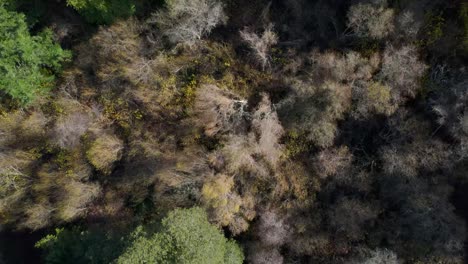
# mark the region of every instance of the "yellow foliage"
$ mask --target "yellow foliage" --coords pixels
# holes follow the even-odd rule
[[[122,153],[123,145],[122,141],[113,135],[105,134],[96,139],[90,146],[86,153],[86,156],[89,162],[98,170],[106,174],[110,174],[114,164],[117,161],[121,159]]]
[[[132,94],[137,101],[141,102],[144,107],[144,114],[152,117],[169,116],[175,116],[181,109],[180,105],[176,103],[176,98],[181,95],[177,86],[177,76],[159,68],[154,71],[153,70],[148,84],[140,84],[136,89],[132,91]]]
[[[285,145],[286,147],[285,152],[285,156],[288,157],[293,157],[303,152],[307,151],[310,147],[310,145],[307,139],[307,135],[303,132],[299,132],[295,129],[293,129],[287,132],[285,139]]]
[[[392,105],[391,99],[392,101],[391,90],[389,87],[378,82],[372,82],[367,89],[367,93],[370,106],[378,113],[388,115],[392,114],[396,110],[396,106]]]
[[[226,175],[222,175],[218,177],[213,181],[203,185],[202,191],[202,195],[205,200],[214,208],[222,206],[226,206],[228,203],[229,194],[234,184],[233,178],[225,176]]]
[[[196,97],[196,90],[198,82],[197,81],[196,77],[193,73],[189,78],[189,79],[186,83],[182,89],[182,97],[178,97],[178,102],[181,103],[184,109],[189,109],[192,107]]]
[[[102,97],[101,100],[104,107],[103,112],[108,119],[113,121],[117,123],[120,127],[126,131],[130,130],[130,125],[134,116],[131,111],[129,107],[128,102],[120,97],[118,98],[112,98]]]
[[[241,211],[243,204],[242,198],[236,193],[232,191],[234,184],[233,177],[229,177],[225,175],[217,175],[216,178],[209,182],[205,183],[202,189],[202,199],[209,208],[215,221],[223,226],[229,226],[232,231],[238,233],[244,231],[248,226],[247,222],[245,221]]]

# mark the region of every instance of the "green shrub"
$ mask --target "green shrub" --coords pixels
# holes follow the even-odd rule
[[[43,22],[46,20],[45,15],[46,15],[49,3],[47,1],[39,0],[1,0],[7,10],[20,12],[25,14],[26,19],[25,19],[30,28],[31,28],[41,22]]]
[[[436,14],[432,12],[428,12],[426,15],[426,20],[425,33],[426,43],[427,45],[431,45],[438,41],[440,39],[441,39],[444,33],[443,29],[445,25],[445,20],[442,13]]]
[[[460,15],[459,15],[462,21],[464,29],[463,37],[462,48],[465,52],[468,52],[468,3],[462,3],[460,10]]]
[[[125,18],[131,16],[135,11],[135,6],[132,0],[67,0],[68,5],[72,6],[74,8],[85,17],[88,22],[98,24],[109,24],[118,18],[122,17]]]
[[[82,231],[76,227],[69,230],[62,228],[57,228],[54,234],[49,234],[36,243],[36,247],[46,250],[45,263],[50,264],[72,263],[79,264],[83,263],[90,264],[94,264],[109,263],[117,257],[122,250],[124,245],[124,241],[100,231]]]
[[[117,263],[125,264],[130,263],[194,263],[206,264],[215,263],[237,263],[239,264],[243,262],[243,253],[237,244],[232,241],[228,241],[219,230],[208,222],[206,213],[201,208],[193,208],[189,209],[177,209],[169,213],[167,217],[162,220],[161,229],[159,232],[152,235],[147,234],[141,227],[134,234],[136,239],[123,255],[119,257]]]
[[[31,36],[28,30],[24,15],[15,12],[7,11],[4,7],[0,5],[0,94],[7,94],[12,98],[24,104],[31,102],[37,95],[47,91],[52,87],[54,79],[54,74],[60,71],[62,62],[68,60],[71,56],[70,52],[62,50],[61,47],[53,42],[52,33],[50,30],[46,30],[35,36]]]

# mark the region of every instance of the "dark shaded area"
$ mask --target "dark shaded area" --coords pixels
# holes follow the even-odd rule
[[[4,260],[5,260],[5,264],[22,264],[41,263],[41,258],[42,254],[41,250],[34,247],[35,243],[48,234],[48,230],[44,230],[40,231],[31,232],[27,231],[4,231],[0,232],[0,253]]]
[[[455,184],[455,189],[452,195],[451,200],[451,201],[454,205],[456,209],[456,213],[464,219],[466,224],[468,224],[468,183],[464,183],[460,184]],[[468,263],[468,242],[466,239],[464,244],[465,254],[465,263]],[[468,237],[468,233],[464,236]]]

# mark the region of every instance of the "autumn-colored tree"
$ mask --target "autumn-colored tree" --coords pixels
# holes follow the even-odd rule
[[[98,170],[106,174],[110,173],[116,161],[120,160],[122,153],[123,144],[120,139],[113,135],[109,134],[103,134],[102,136],[98,136],[95,141],[91,142],[89,148],[86,153],[89,162]]]
[[[381,39],[389,35],[394,29],[393,19],[394,15],[394,9],[385,8],[384,3],[387,1],[375,1],[378,3],[372,4],[361,3],[351,6],[351,7],[348,13],[348,28],[352,29],[355,34],[360,37],[368,37],[376,39]]]
[[[202,199],[207,206],[211,214],[211,218],[222,226],[229,226],[231,230],[236,231],[234,232],[245,231],[248,227],[248,222],[243,218],[242,211],[242,198],[234,189],[234,181],[233,177],[228,177],[224,175],[216,175],[212,181],[205,183],[202,189]]]

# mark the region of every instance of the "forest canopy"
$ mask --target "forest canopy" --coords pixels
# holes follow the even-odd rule
[[[365,264],[439,263],[460,264],[467,262],[468,114],[468,6],[463,0],[287,0],[281,1],[207,0],[0,0],[0,263],[95,263],[280,264],[284,263]]]

